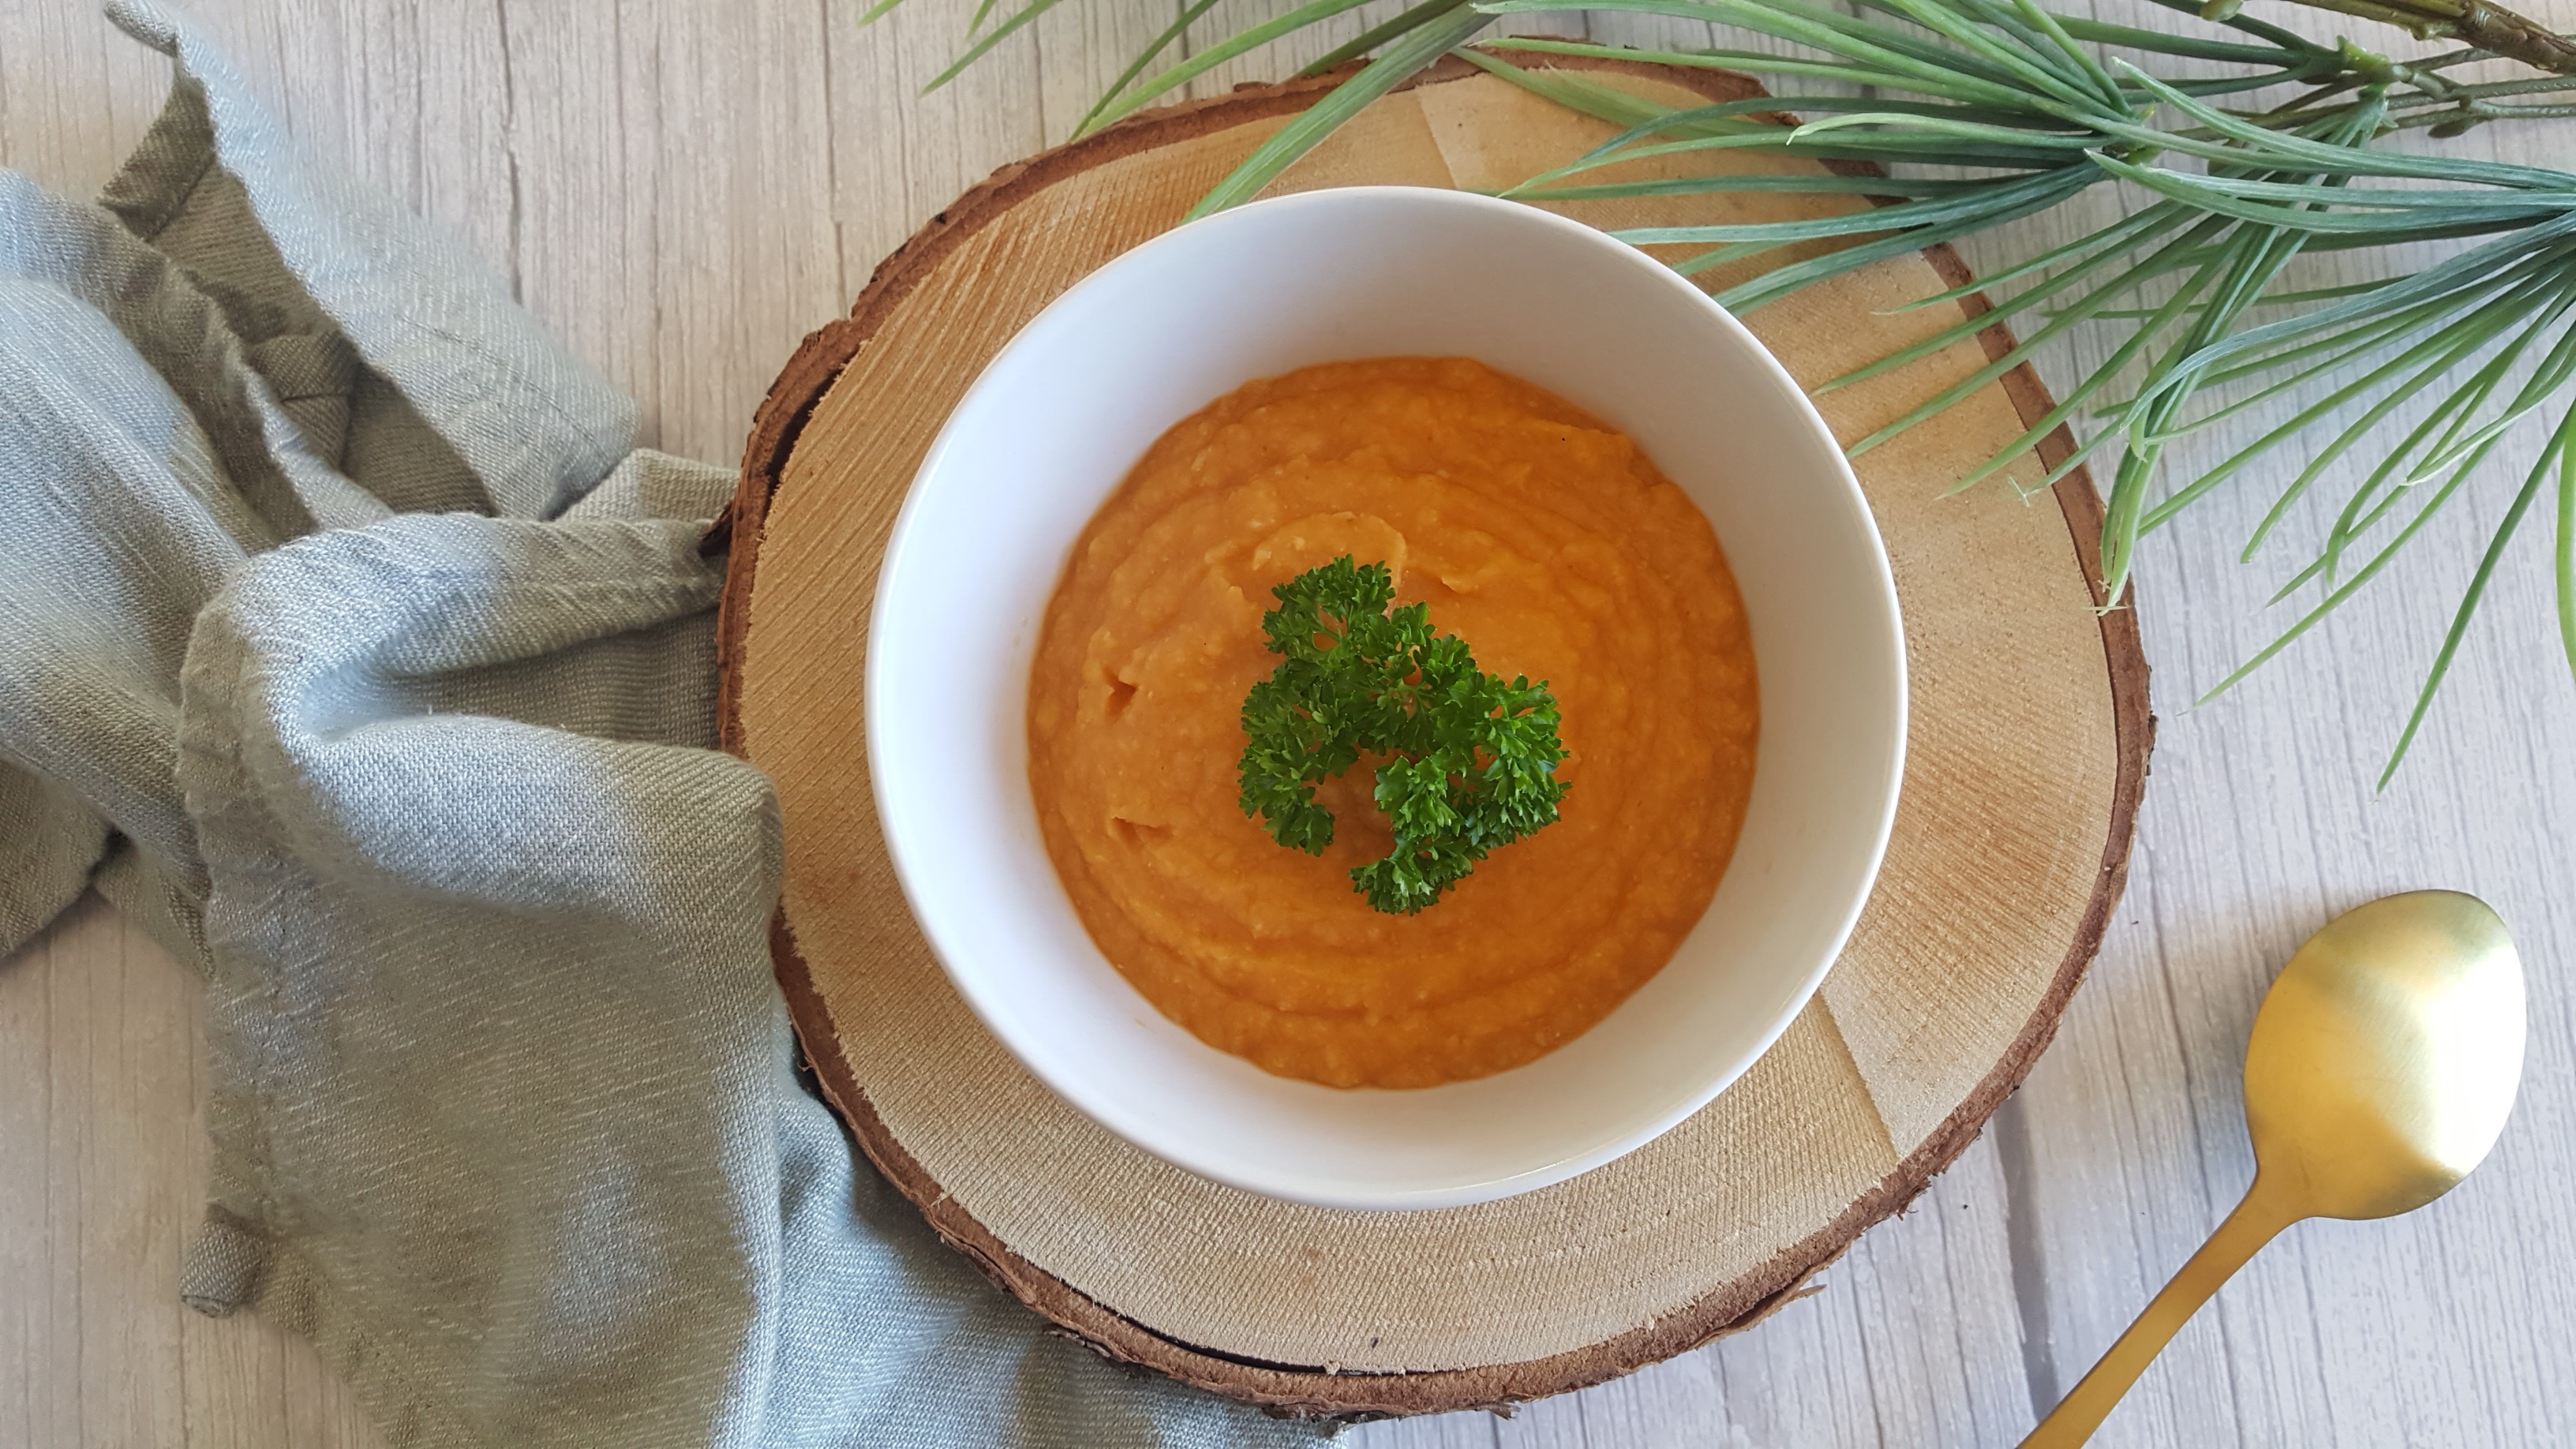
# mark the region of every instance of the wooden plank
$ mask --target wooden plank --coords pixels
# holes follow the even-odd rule
[[[2012,1442],[2030,1421],[2027,1391],[2016,1353],[2017,1313],[2007,1259],[2001,1169],[1989,1134],[1928,1190],[1909,1213],[1874,1230],[1819,1280],[1823,1291],[1785,1308],[1755,1330],[1579,1394],[1527,1406],[1508,1422],[1472,1414],[1363,1426],[1352,1438],[1370,1449],[1420,1449],[1475,1442],[1476,1425],[1492,1423],[1499,1448],[1673,1449],[1767,1445],[1819,1446],[1993,1444]]]
[[[0,1163],[0,1307],[0,1442],[15,1445],[242,1445],[357,1449],[377,1443],[344,1387],[328,1375],[307,1343],[249,1315],[210,1320],[182,1307],[175,1296],[180,1252],[198,1220],[205,1160],[197,978],[91,897],[0,971]]]
[[[2268,1251],[2169,1350],[2096,1441],[2113,1445],[2244,1443],[2468,1445],[2546,1443],[2576,1395],[2576,1364],[2545,1346],[2543,1324],[2568,1322],[2576,1289],[2564,1271],[2525,1271],[2523,1245],[2569,1230],[2567,1197],[2547,1186],[2576,1146],[2567,997],[2552,968],[2576,942],[2562,888],[2576,866],[2562,822],[2576,798],[2576,697],[2549,625],[2544,539],[2534,530],[2505,569],[2409,764],[2383,797],[2372,791],[2461,585],[2538,442],[2528,431],[2500,451],[2464,516],[2429,530],[2414,560],[2233,694],[2205,706],[2193,701],[2292,617],[2263,603],[2320,534],[2314,508],[2258,566],[2236,564],[2235,550],[2314,442],[2294,448],[2181,518],[2144,550],[2138,596],[2162,724],[2129,897],[2102,960],[2002,1130],[2024,1134],[2013,1207],[2037,1232],[2014,1249],[2037,1293],[2027,1306],[2033,1398],[2044,1404],[2075,1380],[2222,1216],[2252,1176],[2237,1071],[2253,1014],[2277,965],[2331,913],[2386,891],[2441,884],[2479,892],[2500,907],[2521,941],[2534,996],[2522,1106],[2494,1160],[2450,1199],[2392,1224],[2307,1224]],[[2441,145],[2444,153],[2535,160],[2567,155],[2568,126],[2489,131]],[[2166,477],[2180,482],[2291,415],[2278,404],[2174,453]],[[2089,197],[2013,239],[2017,250],[2050,244],[2114,213],[2109,197]],[[2105,353],[2099,333],[2043,355],[2042,373],[2063,389]],[[2386,274],[2391,259],[2347,256],[2301,264],[2315,284]],[[2104,18],[2163,25],[2156,12],[2104,3]],[[2537,13],[2576,25],[2576,6],[2557,0]]]
[[[2543,519],[2508,560],[2408,767],[2384,797],[2369,788],[2444,624],[2422,590],[2463,580],[2534,442],[2503,449],[2457,521],[2427,532],[2412,584],[2392,578],[2224,701],[2191,703],[2278,625],[2261,603],[2285,569],[2231,558],[2284,469],[2269,465],[2147,545],[2139,591],[2164,725],[2129,899],[2100,964],[2026,1091],[1912,1214],[1875,1232],[1806,1300],[1754,1333],[1506,1420],[1476,1415],[1363,1427],[1350,1441],[1371,1447],[2005,1443],[2087,1365],[2231,1202],[2250,1172],[2235,1069],[2270,971],[2329,912],[2387,888],[2456,884],[2495,900],[2524,943],[2534,1005],[2524,1101],[2494,1161],[2448,1201],[2395,1224],[2310,1224],[2265,1256],[2190,1329],[2106,1429],[2104,1444],[2543,1444],[2576,1400],[2576,1367],[2557,1338],[2576,1316],[2576,1280],[2542,1248],[2576,1230],[2576,1010],[2556,968],[2574,948],[2576,696],[2549,630]],[[464,236],[514,277],[527,304],[644,403],[646,440],[723,462],[795,337],[843,309],[877,258],[965,186],[1061,134],[1176,6],[1116,0],[1067,5],[941,92],[915,95],[950,60],[974,0],[919,0],[863,31],[847,6],[742,7],[701,0],[574,8],[506,0],[470,7],[207,0],[197,8],[300,137]],[[201,1180],[191,977],[90,902],[0,972],[0,1294],[0,1442],[364,1445],[373,1437],[305,1345],[254,1319],[205,1320],[176,1307],[171,1277]],[[79,195],[102,180],[158,110],[166,68],[74,4],[0,0],[0,162]],[[2484,132],[2446,151],[2546,161],[2570,154],[2576,126]],[[2099,196],[1969,251],[1988,265],[2117,209]],[[1599,17],[1605,39],[1707,44],[1704,28]],[[2045,353],[2042,372],[2062,390],[2105,351],[2097,334]],[[1256,53],[1201,81],[1201,92],[1277,74],[1288,60]],[[2162,28],[2191,22],[2134,0],[2102,0],[2102,16]],[[1381,4],[1289,49],[1299,60],[1379,17]],[[2168,474],[2224,456],[2214,440],[2179,449]],[[2576,0],[2534,0],[2543,19],[2576,26]],[[2289,21],[2319,35],[2366,28],[2300,12]],[[2282,415],[2230,428],[2239,443]]]
[[[0,163],[41,183],[79,195],[93,190],[131,150],[150,123],[167,88],[167,66],[105,25],[90,6],[33,0],[0,2]]]

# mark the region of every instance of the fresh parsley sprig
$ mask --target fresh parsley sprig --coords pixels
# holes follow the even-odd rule
[[[1379,912],[1413,914],[1433,904],[1487,854],[1555,821],[1568,785],[1554,774],[1566,754],[1558,735],[1559,711],[1546,685],[1483,673],[1463,639],[1433,632],[1423,603],[1393,609],[1392,573],[1383,562],[1362,566],[1346,555],[1273,588],[1280,605],[1263,616],[1267,644],[1284,662],[1247,693],[1241,715],[1247,743],[1239,762],[1241,810],[1260,821],[1279,844],[1319,855],[1333,838],[1334,816],[1316,800],[1315,784],[1350,769],[1364,752],[1393,755],[1376,770],[1374,799],[1395,829],[1392,853],[1351,871],[1354,885]]]

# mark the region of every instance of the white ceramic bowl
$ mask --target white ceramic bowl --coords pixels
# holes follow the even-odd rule
[[[1864,499],[1824,424],[1790,377],[1740,323],[1662,265],[1590,228],[1525,206],[1449,191],[1385,187],[1320,191],[1261,202],[1187,225],[1127,253],[1071,289],[1021,331],[966,394],[926,459],[895,528],[878,585],[865,691],[874,786],[893,863],[928,939],[982,1022],[1041,1080],[1110,1130],[1181,1167],[1249,1190],[1336,1208],[1387,1209],[1459,1205],[1542,1187],[1616,1158],[1675,1126],[1733,1082],[1786,1029],[1837,955],[1874,879],[1894,813],[1905,733],[1904,650],[1890,569]],[[1098,952],[1061,887],[1041,837],[1026,776],[1025,698],[1036,636],[1075,537],[1144,451],[1166,428],[1247,381],[1322,362],[1385,355],[1468,355],[1554,391],[1630,434],[1711,519],[1746,600],[1763,713],[1755,778],[1738,849],[1708,911],[1665,968],[1592,1031],[1534,1063],[1485,1079],[1415,1091],[1338,1090],[1272,1076],[1205,1045],[1161,1016]]]

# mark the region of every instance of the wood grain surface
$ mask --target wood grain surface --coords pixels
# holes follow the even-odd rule
[[[2262,605],[2285,570],[2233,561],[2289,460],[2282,458],[2148,542],[2140,565],[2140,609],[2162,722],[2129,891],[2098,964],[2024,1091],[1907,1216],[1869,1233],[1811,1296],[1754,1332],[1625,1379],[1519,1411],[1370,1425],[1350,1437],[1364,1447],[2010,1445],[2225,1212],[2250,1176],[2237,1073],[2245,1034],[2270,973],[2327,914],[2387,890],[2442,884],[2486,895],[2517,931],[2531,978],[2532,1037],[2521,1106],[2490,1164],[2445,1202],[2394,1223],[2304,1225],[2264,1255],[2179,1337],[2097,1441],[2109,1445],[2556,1445],[2576,1410],[2576,1271],[2561,1245],[2576,1237],[2576,965],[2576,696],[2548,623],[2548,563],[2537,531],[2506,562],[2407,768],[2383,795],[2370,788],[2507,490],[2492,482],[2420,542],[2416,559],[2226,699],[2192,703],[2281,622]],[[468,239],[561,335],[644,401],[647,442],[730,464],[761,393],[804,332],[844,312],[875,261],[970,183],[1060,137],[1174,6],[1149,0],[1074,0],[941,92],[916,94],[951,56],[973,0],[920,0],[864,31],[854,3],[320,0],[200,0],[197,9],[305,141]],[[201,1191],[193,980],[92,900],[0,969],[0,1445],[359,1446],[378,1442],[305,1347],[255,1319],[202,1320],[175,1302],[176,1259]],[[75,194],[94,190],[158,110],[167,70],[75,0],[0,0],[0,163]],[[1967,250],[1974,265],[2063,240],[2120,204],[2103,194]],[[2566,164],[2576,125],[2473,134],[2451,153]],[[1599,38],[1708,43],[1700,27],[1599,16]],[[2108,349],[2097,333],[2049,353],[2040,372],[2062,390]],[[2277,420],[2276,413],[2181,450],[2168,466],[2207,464]],[[1300,57],[1263,54],[1217,70],[1201,92],[1278,74]],[[2136,0],[2070,6],[2141,26],[2189,23]],[[2313,34],[2386,35],[2304,10],[2288,18]],[[1306,42],[1310,53],[1373,24],[1383,3]],[[2517,478],[2537,440],[2517,434],[2491,475]],[[2368,257],[2308,265],[2316,283],[2364,275]],[[2576,0],[2532,0],[2525,10],[2576,26]]]
[[[877,270],[848,317],[810,335],[761,404],[728,525],[731,565],[718,626],[721,738],[775,780],[788,861],[773,952],[811,1068],[870,1158],[959,1250],[1020,1299],[1113,1356],[1266,1405],[1319,1414],[1416,1413],[1523,1401],[1598,1382],[1746,1328],[1796,1296],[1864,1230],[1907,1206],[1979,1133],[2052,1036],[2121,896],[2151,729],[2135,613],[2097,607],[2101,502],[2080,470],[2037,509],[2006,492],[1946,501],[1936,492],[2054,408],[2029,369],[1855,470],[1885,532],[1906,618],[1912,694],[1904,805],[1868,912],[1802,1022],[1703,1118],[1577,1182],[1460,1217],[1432,1212],[1369,1224],[1220,1193],[1112,1142],[1009,1063],[954,998],[910,923],[838,727],[860,704],[838,658],[861,645],[877,550],[933,434],[986,358],[1054,292],[1163,226],[1328,82],[1304,80],[1184,103],[1010,167],[951,203]],[[1577,156],[1617,133],[1450,59],[1283,176],[1285,189],[1383,180],[1493,187]],[[1968,282],[1963,262],[1942,247],[1807,291],[1750,321],[1793,374],[1820,378],[1955,319],[1933,311],[1890,317],[1895,302]],[[1850,438],[2011,347],[1993,331],[1951,350],[1898,390],[1839,392],[1819,400],[1825,422]],[[1760,98],[1756,82],[1726,71],[1576,60],[1591,78],[1677,105]],[[1647,211],[1568,208],[1593,224],[1674,225],[1781,215],[1693,197]],[[2000,738],[1990,721],[2001,712],[2067,736],[2043,756]],[[2062,462],[2074,444],[2060,428],[2038,448],[2042,467]]]

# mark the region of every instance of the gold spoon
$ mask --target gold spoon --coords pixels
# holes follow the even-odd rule
[[[2064,1449],[2084,1443],[2170,1338],[2229,1277],[2284,1228],[2313,1216],[2374,1220],[2416,1210],[2451,1189],[2486,1156],[2501,1132],[2517,1091],[2525,1040],[2524,991],[2518,955],[2500,918],[2480,899],[2453,891],[2422,891],[2385,897],[2348,911],[2314,934],[2281,970],[2255,1019],[2246,1055],[2244,1100],[2258,1171],[2244,1199],[2089,1373],[2023,1443],[2023,1449]]]

